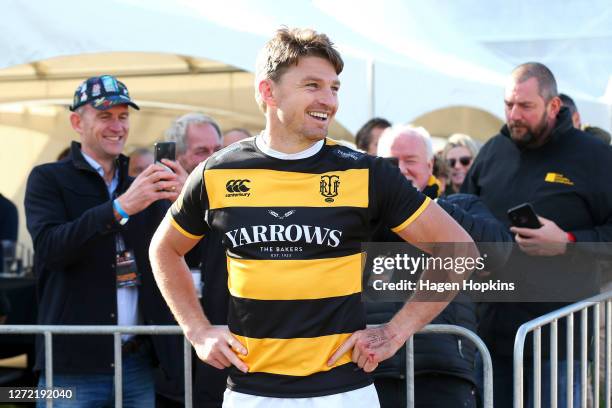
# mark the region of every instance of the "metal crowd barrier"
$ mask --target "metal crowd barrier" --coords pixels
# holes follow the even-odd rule
[[[122,361],[121,334],[148,335],[182,335],[183,333],[179,326],[73,326],[51,325],[0,325],[0,334],[44,334],[45,354],[45,376],[47,388],[53,387],[53,347],[52,334],[93,335],[114,335],[114,340],[115,408],[122,408]],[[442,334],[451,334],[461,336],[473,342],[482,355],[484,369],[484,408],[493,408],[493,395],[492,364],[490,355],[483,341],[471,331],[459,326],[449,325],[428,325],[417,334],[437,333]],[[407,371],[406,380],[407,404],[408,408],[414,408],[414,347],[412,336],[407,343],[406,362]],[[185,408],[192,408],[192,375],[191,344],[184,338],[183,354],[184,352]],[[52,408],[53,400],[47,398],[46,407]]]
[[[114,335],[114,341],[115,408],[122,408],[122,357],[121,334],[148,335],[182,335],[183,333],[179,326],[82,326],[53,325],[0,325],[0,334],[44,334],[45,354],[45,379],[47,388],[53,387],[53,353],[52,334],[65,334],[80,335],[84,334],[97,335]],[[191,344],[184,338],[184,352],[185,408],[192,408],[192,383]],[[46,408],[53,408],[53,399],[46,399]]]
[[[612,291],[610,291],[567,306],[532,320],[522,325],[517,332],[515,339],[514,352],[514,408],[523,408],[524,391],[523,386],[523,363],[525,342],[528,334],[533,331],[533,386],[534,408],[541,408],[541,331],[543,326],[550,324],[550,378],[551,387],[550,392],[551,408],[557,408],[558,392],[557,384],[558,364],[557,344],[558,336],[557,326],[560,319],[566,318],[567,354],[567,387],[566,392],[567,408],[573,408],[573,382],[574,378],[573,367],[574,353],[574,314],[580,312],[581,318],[580,336],[581,340],[580,365],[581,385],[581,407],[587,408],[588,330],[588,309],[593,308],[593,349],[594,353],[593,370],[593,399],[595,407],[599,407],[599,380],[600,368],[599,364],[600,350],[600,310],[603,303],[605,308],[605,408],[611,408],[612,361]]]
[[[493,370],[491,356],[484,342],[473,332],[463,327],[454,325],[428,325],[416,334],[426,334],[430,333],[447,334],[452,334],[464,337],[469,340],[476,346],[482,357],[484,374],[483,408],[493,408]],[[414,351],[413,336],[407,342],[406,358],[407,376],[407,408],[414,408]]]

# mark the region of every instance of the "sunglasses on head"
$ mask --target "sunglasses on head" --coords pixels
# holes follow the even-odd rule
[[[467,166],[471,163],[472,159],[471,157],[467,156],[463,156],[456,159],[454,158],[448,159],[448,163],[451,168],[454,167],[458,160],[461,165],[466,166]]]

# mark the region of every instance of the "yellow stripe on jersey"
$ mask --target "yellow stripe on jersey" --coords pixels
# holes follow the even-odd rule
[[[278,339],[270,338],[257,339],[234,335],[247,349],[247,356],[237,355],[249,366],[249,373],[260,372],[282,375],[305,376],[319,372],[328,371],[335,367],[351,362],[350,352],[345,353],[332,367],[327,367],[327,362],[334,352],[344,341],[350,337],[351,333],[307,338]]]
[[[185,230],[176,222],[172,216],[170,216],[170,221],[174,228],[180,232],[180,233],[188,238],[197,240],[201,239],[204,235],[195,235],[190,233]]]
[[[335,258],[300,260],[261,260],[239,259],[228,257],[228,282],[229,292],[236,297],[263,300],[294,300],[317,299],[350,295],[361,291],[361,253]]]
[[[421,213],[425,210],[431,201],[432,200],[428,197],[427,196],[425,200],[421,205],[411,216],[398,226],[391,229],[394,232],[399,232],[406,228],[409,225],[417,218],[419,217]]]
[[[317,174],[279,171],[263,169],[211,169],[204,172],[206,189],[211,210],[230,207],[355,207],[364,208],[368,207],[369,178],[368,169],[354,169]]]

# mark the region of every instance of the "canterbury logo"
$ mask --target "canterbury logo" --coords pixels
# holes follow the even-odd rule
[[[558,183],[568,185],[574,185],[574,183],[569,179],[561,174],[551,172],[546,174],[545,179],[546,182],[554,183]]]
[[[268,213],[276,218],[277,218],[280,220],[282,220],[290,216],[296,212],[296,210],[291,210],[287,212],[283,215],[280,215],[276,212],[272,210],[268,210]]]
[[[237,193],[241,192],[243,193],[248,191],[251,189],[244,183],[248,183],[251,181],[247,179],[244,180],[229,180],[226,184],[226,190],[231,193]]]
[[[230,180],[226,183],[226,189],[229,194],[226,194],[226,197],[233,197],[240,196],[247,197],[251,194],[247,192],[250,191],[250,187],[246,184],[251,182],[247,179],[234,179]]]

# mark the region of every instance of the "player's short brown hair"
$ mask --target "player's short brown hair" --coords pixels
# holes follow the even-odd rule
[[[255,98],[262,111],[266,112],[266,107],[259,94],[258,85],[261,80],[269,79],[277,83],[280,78],[290,66],[298,64],[299,58],[313,56],[324,58],[332,64],[337,74],[342,73],[344,62],[327,35],[308,29],[281,27],[275,35],[264,47],[260,52],[257,59],[255,81]]]

